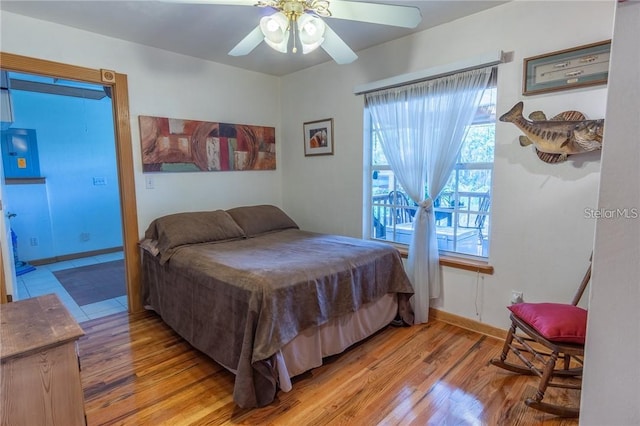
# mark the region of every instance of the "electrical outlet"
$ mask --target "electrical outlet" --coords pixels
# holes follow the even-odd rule
[[[512,304],[522,303],[523,301],[523,293],[522,291],[512,290],[511,303]]]
[[[38,238],[36,237],[31,237],[30,240],[30,245],[33,246],[38,246],[39,244]]]
[[[90,233],[87,233],[85,232],[80,234],[80,240],[83,241],[89,241],[90,239]]]

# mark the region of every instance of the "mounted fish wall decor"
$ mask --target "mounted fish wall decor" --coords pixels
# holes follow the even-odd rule
[[[532,112],[527,120],[523,115],[523,102],[519,102],[508,112],[501,116],[499,120],[505,122],[511,122],[526,134],[519,137],[520,145],[524,147],[533,144],[537,155],[541,160],[551,164],[565,161],[569,155],[573,155],[601,149],[604,126],[604,119],[592,120],[587,120],[583,114],[577,111],[565,111],[548,120],[543,112],[539,111]]]

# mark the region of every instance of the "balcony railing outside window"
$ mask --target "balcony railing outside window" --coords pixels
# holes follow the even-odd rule
[[[490,206],[490,198],[488,193],[466,192],[458,193],[443,193],[434,203],[434,211],[436,222],[436,233],[440,250],[485,257],[487,256],[487,237],[489,229],[488,213]],[[372,227],[371,234],[373,238],[402,244],[409,244],[413,230],[413,220],[417,207],[403,191],[392,191],[388,193],[374,195],[372,199]]]

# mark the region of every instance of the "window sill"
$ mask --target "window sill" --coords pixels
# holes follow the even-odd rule
[[[443,266],[471,271],[489,275],[493,275],[494,270],[493,266],[483,261],[459,257],[440,255],[440,265]],[[399,251],[402,257],[407,258],[408,256],[408,249],[404,248],[398,248]]]

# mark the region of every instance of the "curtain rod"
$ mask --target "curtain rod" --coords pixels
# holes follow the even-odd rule
[[[471,59],[434,67],[410,73],[403,74],[369,83],[359,85],[354,88],[354,94],[358,95],[389,88],[396,87],[413,83],[437,78],[461,72],[490,66],[505,62],[505,55],[503,51],[499,50],[486,53],[480,56]]]

